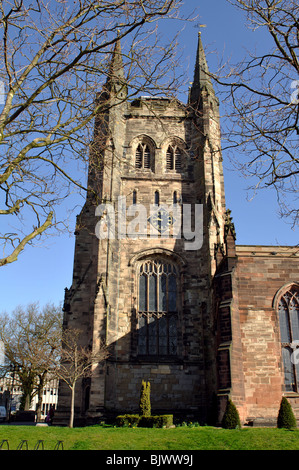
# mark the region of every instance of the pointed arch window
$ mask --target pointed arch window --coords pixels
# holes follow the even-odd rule
[[[182,152],[180,148],[175,145],[169,145],[166,152],[166,169],[169,170],[181,171],[182,157]]]
[[[149,145],[145,143],[144,144],[140,143],[139,144],[136,149],[135,158],[135,167],[138,169],[150,169],[151,167],[151,151]]]
[[[292,286],[283,294],[279,300],[278,307],[282,354],[282,359],[284,371],[284,377],[285,391],[290,392],[290,391],[299,392],[299,354],[294,355],[294,350],[299,344],[299,286]]]
[[[147,260],[140,265],[138,278],[139,288],[138,315],[138,354],[152,356],[175,356],[177,353],[177,269],[174,264],[161,260]]]

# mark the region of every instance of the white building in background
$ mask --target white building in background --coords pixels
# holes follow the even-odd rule
[[[46,385],[43,390],[43,395],[41,413],[43,414],[41,415],[42,419],[46,417],[50,407],[54,407],[54,411],[57,407],[58,397],[58,380],[56,379],[51,379]],[[35,396],[30,409],[35,411],[37,407],[38,398],[36,394]]]
[[[7,415],[18,411],[20,407],[20,402],[22,395],[22,387],[15,372],[10,372],[4,377],[0,377],[0,405],[6,407]],[[57,408],[58,396],[58,380],[51,378],[46,384],[43,390],[41,413],[41,418],[43,421],[46,417],[50,407]],[[0,368],[5,365],[5,354],[4,343],[0,340]],[[33,398],[30,410],[36,411],[37,407],[38,399],[37,393]]]
[[[4,345],[3,341],[0,340],[0,367],[3,366],[4,366],[5,360],[4,349]]]
[[[8,414],[10,409],[11,414],[19,410],[22,393],[22,388],[16,376],[11,373],[10,375],[4,378],[0,378],[0,404],[6,407]],[[45,386],[43,391],[41,413],[41,418],[43,421],[46,417],[51,406],[56,410],[58,399],[58,379],[50,379]],[[29,410],[36,411],[37,407],[38,399],[37,395],[35,395],[32,401],[31,406]],[[1,396],[5,397],[6,402],[1,404]],[[7,394],[4,392],[10,392],[10,401],[8,402]]]

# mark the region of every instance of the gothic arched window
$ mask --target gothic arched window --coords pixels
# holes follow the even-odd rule
[[[179,171],[181,170],[181,166],[182,154],[181,149],[175,145],[169,145],[167,150],[166,153],[166,169],[169,170],[174,170]]]
[[[173,263],[160,259],[144,261],[139,268],[138,285],[139,283],[138,316],[138,355],[162,355],[177,355],[177,269]]]
[[[282,357],[284,372],[285,391],[299,391],[299,355],[294,353],[295,349],[299,346],[299,286],[292,286],[280,297],[278,305],[278,310],[280,326],[280,330],[282,353]]]
[[[138,169],[150,169],[151,167],[151,151],[149,145],[145,143],[139,143],[136,150],[135,157],[135,167]]]

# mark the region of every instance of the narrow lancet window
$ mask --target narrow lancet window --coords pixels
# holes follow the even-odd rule
[[[298,384],[299,378],[299,363],[298,365],[299,354],[294,354],[295,349],[299,346],[299,286],[292,286],[280,299],[278,305],[278,311],[280,327],[280,331],[282,354],[282,358],[284,369],[285,392],[298,392],[299,390]]]
[[[166,156],[166,170],[174,170],[178,173],[181,169],[182,163],[182,152],[180,148],[175,145],[171,145],[167,147]]]
[[[135,168],[138,169],[151,169],[152,165],[152,158],[153,158],[151,150],[148,144],[145,144],[139,143],[135,153]]]

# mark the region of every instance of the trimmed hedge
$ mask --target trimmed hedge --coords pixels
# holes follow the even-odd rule
[[[169,427],[173,425],[173,415],[165,415],[147,416],[133,415],[127,414],[125,415],[120,415],[116,417],[116,425],[122,427],[139,427],[158,428]]]
[[[134,426],[138,426],[138,424],[140,420],[140,416],[139,414],[133,415],[135,414],[129,415],[131,414],[127,414],[125,415],[120,415],[116,417],[116,425],[122,427]]]

